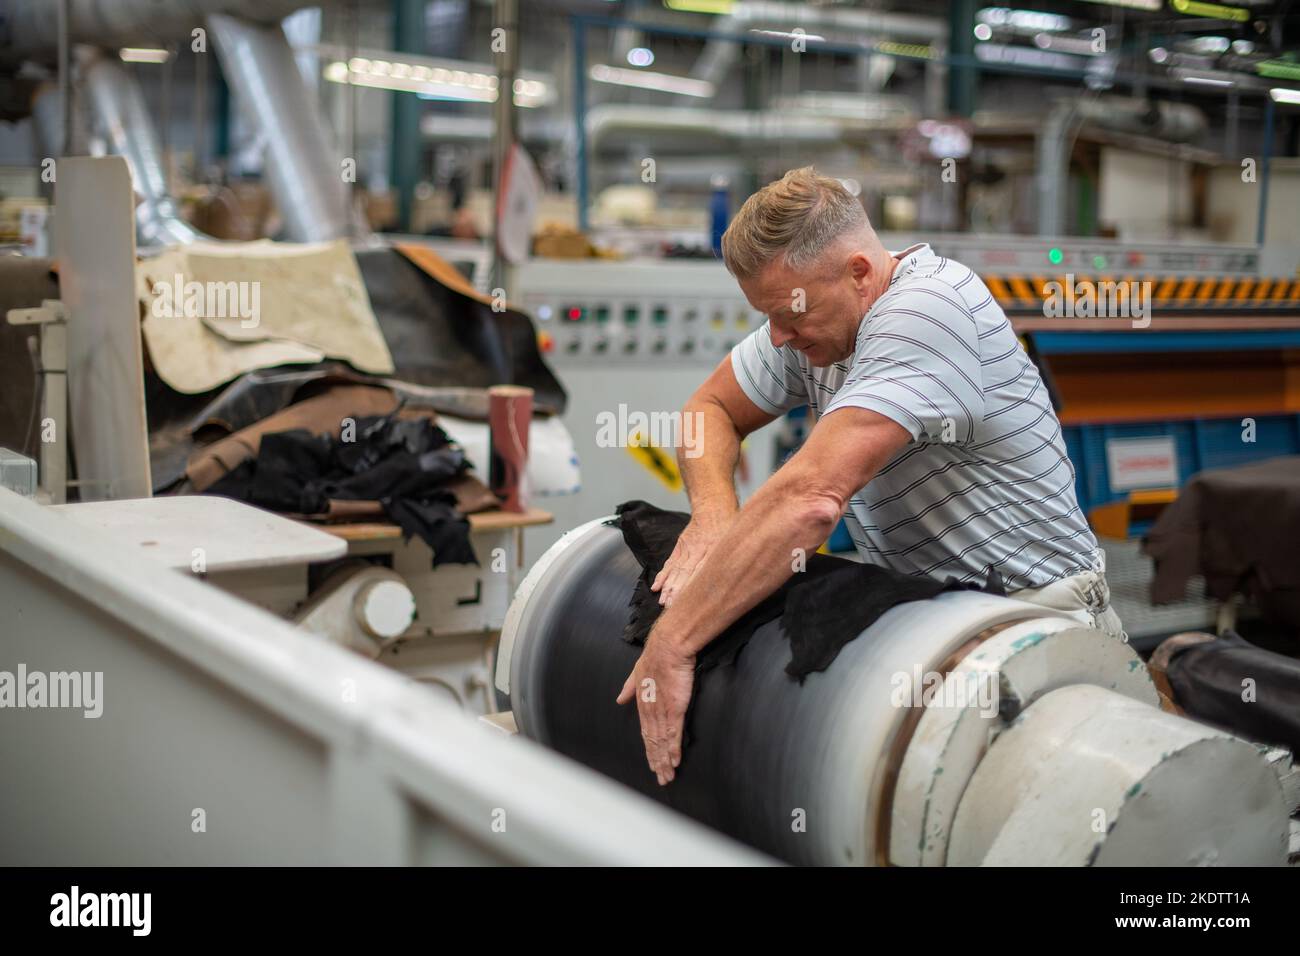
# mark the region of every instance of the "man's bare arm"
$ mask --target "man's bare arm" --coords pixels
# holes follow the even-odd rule
[[[874,411],[845,407],[824,418],[814,427],[803,447],[746,503],[680,593],[675,607],[662,613],[655,630],[690,654],[698,651],[791,576],[797,548],[806,554],[815,551],[830,535],[847,506],[848,499],[862,487],[909,441],[910,435],[903,427]]]
[[[795,550],[814,551],[830,534],[852,494],[868,482],[910,440],[908,432],[892,420],[867,409],[847,407],[831,413],[818,422],[803,447],[743,506],[680,592],[680,599],[662,612],[617,699],[621,705],[636,699],[648,764],[662,786],[672,781],[681,759],[682,726],[692,693],[695,655],[737,619],[793,575]]]
[[[682,414],[701,416],[697,449],[678,448],[678,458],[693,514],[714,512],[730,514],[738,507],[734,484],[734,474],[739,457],[741,440],[754,430],[773,421],[776,416],[764,412],[740,388],[729,357],[724,358],[686,404]]]
[[[734,479],[742,438],[776,418],[763,411],[744,393],[736,379],[729,356],[724,358],[683,408],[683,416],[692,416],[694,447],[680,446],[677,456],[691,505],[692,517],[677,546],[652,584],[652,590],[660,592],[660,604],[669,605],[735,516],[738,508]]]

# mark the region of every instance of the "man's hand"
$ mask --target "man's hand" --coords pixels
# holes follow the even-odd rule
[[[665,607],[670,606],[677,595],[693,576],[713,545],[725,534],[732,516],[710,518],[699,515],[693,516],[679,537],[675,547],[651,586],[651,591],[660,593],[659,603]]]
[[[656,639],[653,633],[647,640],[640,658],[625,683],[617,699],[618,705],[626,704],[635,696],[648,764],[661,786],[671,782],[680,763],[683,726],[694,683],[695,655],[674,648],[670,642]]]

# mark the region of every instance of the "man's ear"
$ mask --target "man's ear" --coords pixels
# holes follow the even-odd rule
[[[850,277],[860,292],[865,292],[873,273],[873,266],[870,259],[864,251],[854,251],[850,255],[847,265]]]

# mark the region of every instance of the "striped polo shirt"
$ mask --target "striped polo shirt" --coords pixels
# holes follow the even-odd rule
[[[744,392],[761,408],[775,415],[807,403],[811,421],[845,406],[874,410],[904,427],[913,439],[851,500],[844,518],[856,548],[866,561],[909,573],[982,581],[990,567],[1001,576],[1008,590],[1041,586],[1069,574],[1102,567],[1097,542],[1078,505],[1074,489],[1075,473],[1045,386],[1002,310],[980,278],[960,263],[935,255],[927,243],[903,251],[887,291],[876,301],[860,323],[854,355],[829,367],[810,367],[799,350],[774,346],[766,323],[731,350],[732,367]]]

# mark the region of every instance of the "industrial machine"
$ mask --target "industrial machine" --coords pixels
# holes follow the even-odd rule
[[[44,506],[0,487],[0,601],[6,612],[0,680],[5,692],[0,747],[6,782],[0,789],[0,862],[9,865],[491,865],[754,864],[764,859],[525,741],[507,740],[420,684],[319,637],[167,560],[187,538],[183,524],[161,521],[148,549],[89,513]],[[292,555],[279,534],[257,534],[257,523],[282,531],[288,520],[233,502],[212,532],[225,535],[220,551],[274,547],[276,563],[320,560],[307,554],[325,535],[301,529]],[[96,680],[98,713],[87,714],[51,690],[34,698],[29,680],[39,674],[57,688]]]
[[[1289,757],[1164,711],[1144,664],[1128,645],[1039,606],[974,592],[958,592],[893,608],[846,645],[828,668],[799,683],[783,671],[790,652],[777,620],[758,628],[737,658],[698,678],[677,780],[660,789],[645,764],[636,711],[614,701],[640,650],[620,639],[639,567],[618,530],[598,519],[566,534],[532,569],[519,589],[503,630],[496,681],[509,698],[518,731],[775,857],[798,864],[961,865],[1279,865],[1287,860],[1288,818],[1297,800]]]

